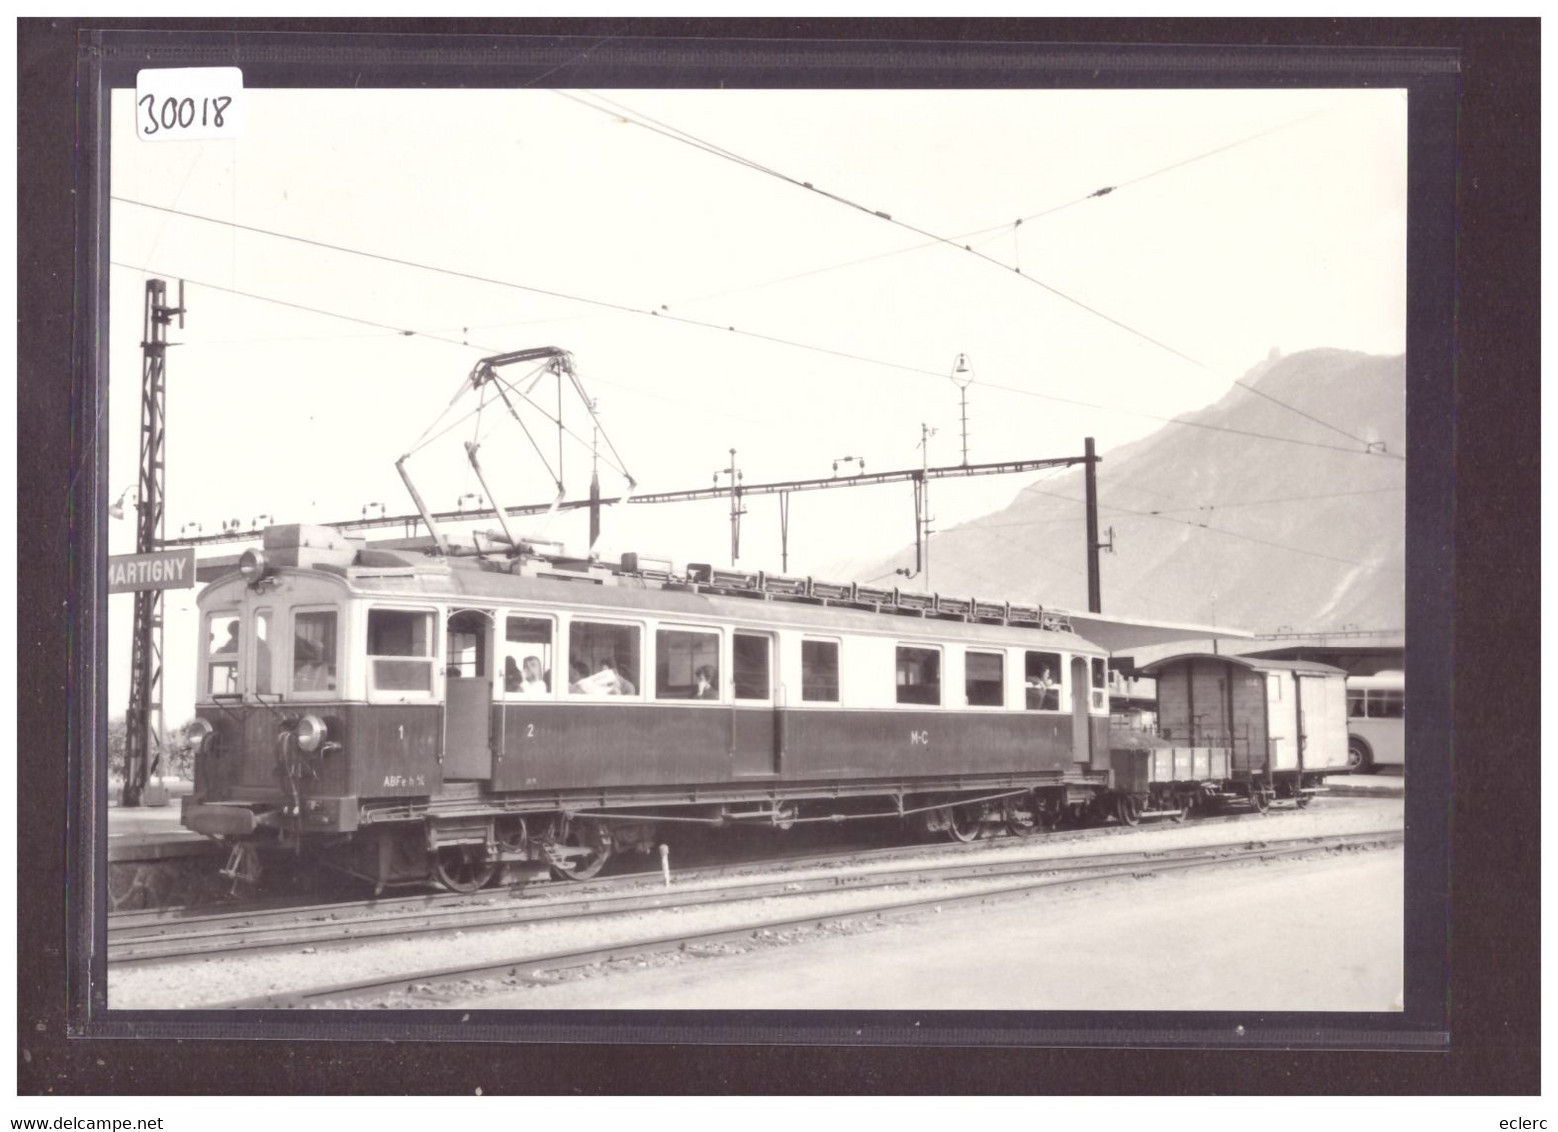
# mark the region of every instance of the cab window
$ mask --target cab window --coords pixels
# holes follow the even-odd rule
[[[1108,699],[1106,664],[1103,658],[1093,658],[1090,665],[1091,679],[1091,705],[1094,710],[1102,710],[1108,707]]]
[[[270,647],[270,630],[272,615],[271,611],[267,609],[256,612],[254,619],[255,657],[255,692],[262,694],[268,694],[274,692],[274,678],[272,668],[272,655]]]
[[[433,612],[386,609],[370,609],[368,616],[368,652],[373,690],[379,691],[410,691],[431,693],[433,689],[432,643],[433,639]]]
[[[240,624],[240,617],[236,610],[209,614],[207,621],[207,689],[211,696],[239,694]]]
[[[293,617],[293,646],[292,691],[302,693],[318,693],[335,691],[337,687],[337,611],[297,611]]]

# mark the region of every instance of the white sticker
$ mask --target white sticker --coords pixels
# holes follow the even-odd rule
[[[136,135],[145,141],[176,141],[237,137],[239,130],[243,86],[241,69],[233,67],[141,70],[137,74]]]

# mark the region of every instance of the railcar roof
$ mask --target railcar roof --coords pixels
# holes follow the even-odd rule
[[[324,567],[314,570],[283,568],[280,573],[329,577],[358,595],[390,599],[501,604],[511,602],[618,612],[622,615],[649,613],[662,617],[743,622],[754,625],[791,626],[827,633],[848,631],[1031,647],[1105,651],[1101,646],[1072,631],[1029,625],[963,621],[951,618],[857,608],[842,604],[769,597],[746,597],[676,586],[665,587],[657,580],[617,576],[608,584],[530,576],[521,576],[461,563],[454,565],[417,563],[403,567]],[[200,596],[236,577],[236,573],[213,582]]]
[[[347,581],[355,592],[388,596],[421,596],[444,599],[477,599],[574,606],[685,617],[692,620],[706,618],[812,628],[929,636],[1019,644],[1025,642],[1071,647],[1093,646],[1078,634],[1059,630],[961,621],[946,618],[877,611],[777,597],[748,597],[671,587],[650,580],[618,579],[611,585],[533,577],[457,567],[446,572],[391,576],[348,572]]]

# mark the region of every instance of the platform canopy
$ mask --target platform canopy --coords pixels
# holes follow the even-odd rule
[[[1068,617],[1077,635],[1114,653],[1140,648],[1184,642],[1218,639],[1253,639],[1255,634],[1249,631],[1221,626],[1201,625],[1112,616],[1101,613],[1056,610],[1049,611]]]

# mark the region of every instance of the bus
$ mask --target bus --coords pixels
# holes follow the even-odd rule
[[[1347,679],[1348,759],[1350,769],[1356,773],[1371,773],[1383,766],[1404,767],[1404,672],[1397,670],[1387,670],[1368,676],[1351,676]]]

